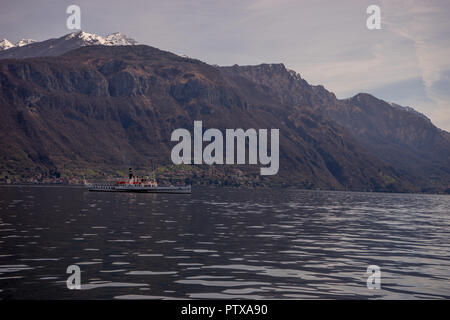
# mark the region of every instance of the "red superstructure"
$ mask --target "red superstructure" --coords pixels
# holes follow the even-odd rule
[[[134,176],[132,169],[131,167],[129,170],[129,175],[128,180],[122,180],[116,181],[116,185],[129,185],[145,187],[154,187],[154,188],[158,187],[158,184],[155,178],[143,177]]]

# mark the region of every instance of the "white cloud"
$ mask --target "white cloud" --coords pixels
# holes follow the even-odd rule
[[[450,30],[450,8],[448,1],[434,0],[427,1],[409,0],[410,1],[398,0],[394,1],[391,0],[382,2],[382,7],[386,12],[384,18],[387,29],[396,34],[404,38],[411,40],[414,44],[414,48],[425,89],[428,98],[434,102],[434,106],[428,106],[426,112],[436,124],[450,130],[450,90],[441,90],[437,90],[438,84],[446,83],[450,89],[450,82],[447,75],[450,69],[450,40],[449,36]]]

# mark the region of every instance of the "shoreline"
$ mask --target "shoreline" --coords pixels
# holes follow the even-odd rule
[[[293,186],[259,186],[255,187],[243,186],[228,186],[206,185],[193,186],[193,189],[197,188],[204,189],[219,189],[236,190],[240,189],[253,190],[284,189],[290,190],[294,190],[306,192],[335,192],[358,193],[369,194],[410,195],[425,195],[446,196],[450,196],[450,193],[432,193],[404,192],[373,191],[355,190],[343,190],[321,189],[308,189],[300,188]],[[52,183],[16,183],[12,184],[0,183],[0,187],[78,187],[88,187],[83,184],[74,184]]]

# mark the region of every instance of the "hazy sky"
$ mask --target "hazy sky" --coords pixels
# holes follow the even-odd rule
[[[360,92],[368,92],[388,101],[410,106],[430,117],[435,124],[443,129],[450,130],[450,0],[239,0],[215,1],[211,0],[119,1],[106,0],[88,1],[42,0],[30,1],[18,0],[10,1],[0,0],[0,38],[6,38],[12,42],[25,38],[40,40],[61,36],[70,32],[66,27],[67,5],[74,4],[81,6],[81,27],[84,31],[103,35],[119,31],[128,35],[140,42],[180,54],[185,54],[212,64],[227,65],[237,64],[284,63],[287,67],[296,71],[311,84],[322,84],[340,98],[350,97]],[[366,8],[372,4],[380,5],[383,25],[381,30],[367,30],[366,25]]]

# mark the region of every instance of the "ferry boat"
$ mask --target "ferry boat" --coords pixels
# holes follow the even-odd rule
[[[102,183],[89,183],[85,182],[85,184],[88,188],[89,191],[104,192],[125,192],[148,193],[162,193],[185,194],[191,194],[191,185],[183,186],[158,186],[158,182],[155,178],[143,177],[139,177],[134,175],[132,170],[130,167],[128,179]]]

